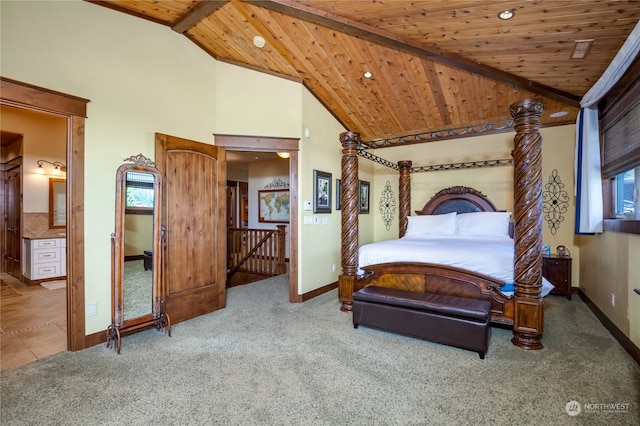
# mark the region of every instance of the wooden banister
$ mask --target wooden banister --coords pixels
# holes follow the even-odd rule
[[[227,280],[238,271],[267,276],[274,276],[286,273],[285,241],[286,231],[286,225],[277,225],[277,230],[241,228],[228,228],[227,263]]]

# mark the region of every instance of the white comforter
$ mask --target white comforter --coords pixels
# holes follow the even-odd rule
[[[454,236],[436,236],[438,237],[420,238],[407,237],[369,244],[360,247],[358,266],[363,266],[391,262],[420,262],[447,265],[481,273],[503,281],[507,283],[513,283],[514,241],[508,238],[468,237]],[[543,278],[542,296],[546,296],[553,287],[547,280]],[[512,294],[511,291],[504,294]]]

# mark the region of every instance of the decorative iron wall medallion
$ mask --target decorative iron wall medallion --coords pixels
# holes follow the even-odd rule
[[[265,189],[289,189],[291,185],[287,182],[282,181],[280,178],[275,178],[272,182],[264,186]]]
[[[381,198],[379,202],[379,209],[381,214],[387,230],[389,230],[394,216],[396,211],[396,201],[389,181],[387,181]]]
[[[555,235],[561,223],[564,219],[563,214],[567,212],[569,203],[569,195],[564,189],[564,184],[562,183],[557,171],[554,169],[546,184],[543,193],[543,209],[544,219],[546,220],[552,234]]]

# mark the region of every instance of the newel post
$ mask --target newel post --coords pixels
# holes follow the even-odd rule
[[[411,171],[412,161],[400,161],[398,163],[400,175],[399,178],[399,239],[405,235],[408,223],[408,218],[411,214],[411,179],[410,175]]]
[[[514,279],[515,285],[513,337],[511,341],[514,345],[527,349],[543,349],[541,339],[543,331],[543,301],[541,297],[542,275],[542,175],[542,139],[538,130],[540,126],[539,120],[545,104],[541,99],[527,100],[512,104],[509,111],[515,120],[515,132],[513,157],[514,161],[514,212],[515,232]]]
[[[286,247],[286,225],[276,225],[277,229],[276,233],[277,237],[278,244],[277,249],[277,257],[276,274],[280,275],[286,273],[286,261],[285,263],[286,255],[285,251]]]
[[[342,273],[339,277],[339,299],[342,303],[340,310],[345,311],[352,311],[352,295],[355,290],[355,284],[357,276],[358,260],[358,162],[357,150],[360,143],[360,133],[346,132],[339,135],[342,146],[341,181],[341,253]]]

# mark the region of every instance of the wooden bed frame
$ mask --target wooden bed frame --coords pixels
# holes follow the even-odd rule
[[[542,218],[541,137],[539,133],[539,119],[544,107],[543,100],[527,100],[511,105],[510,112],[514,119],[516,133],[513,152],[514,164],[514,274],[515,294],[509,297],[502,294],[499,290],[502,281],[471,271],[440,265],[411,262],[395,262],[364,267],[365,275],[358,278],[358,158],[357,153],[360,143],[359,133],[347,132],[340,135],[342,146],[342,273],[339,277],[339,296],[342,311],[351,311],[354,292],[366,286],[372,285],[487,300],[491,302],[491,322],[513,326],[512,344],[527,349],[542,349],[541,339],[543,331],[543,301],[541,296],[542,276]],[[445,213],[447,208],[458,212],[458,206],[471,206],[479,211],[497,211],[494,205],[478,191],[463,187],[452,187],[439,192],[417,214]],[[411,201],[410,186],[411,161],[402,161],[398,163],[400,171],[399,186],[399,237],[403,236],[406,231]]]

